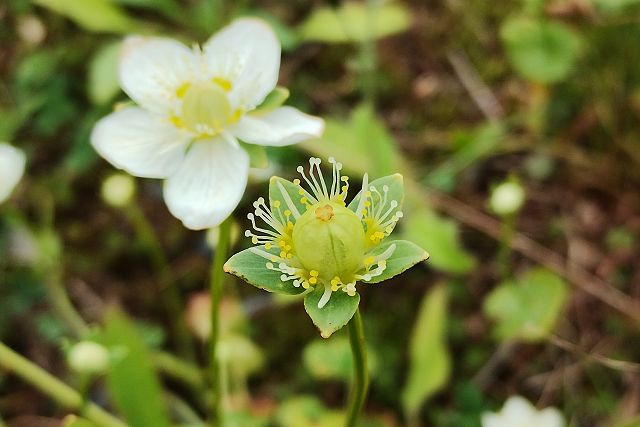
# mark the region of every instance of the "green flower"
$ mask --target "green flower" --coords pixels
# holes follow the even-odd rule
[[[247,215],[253,229],[245,232],[255,246],[232,256],[225,265],[225,271],[235,275],[257,287],[271,292],[293,295],[305,293],[304,307],[325,338],[346,324],[354,314],[360,298],[356,288],[357,282],[378,283],[397,275],[419,262],[428,259],[428,253],[409,241],[387,239],[403,214],[401,209],[404,196],[403,178],[399,173],[369,182],[365,173],[361,190],[347,206],[346,201],[350,178],[341,174],[342,165],[331,158],[332,178],[330,183],[325,182],[320,166],[320,158],[310,158],[307,172],[301,165],[297,169],[303,178],[291,182],[279,177],[272,177],[270,181],[268,206],[264,198],[259,198],[254,204],[255,211]]]

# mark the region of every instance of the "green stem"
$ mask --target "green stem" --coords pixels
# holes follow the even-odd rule
[[[64,285],[59,261],[50,271],[45,271],[45,276],[44,280],[47,287],[52,308],[59,318],[64,321],[76,338],[81,338],[87,333],[89,329],[86,323],[74,307],[69,298]]]
[[[232,220],[229,216],[219,227],[219,235],[218,244],[214,253],[213,265],[211,270],[210,283],[211,311],[211,328],[210,349],[209,353],[210,361],[210,379],[213,393],[211,425],[215,427],[223,425],[223,415],[221,409],[221,402],[222,386],[221,381],[220,368],[217,356],[217,346],[219,338],[219,307],[223,292],[224,278],[224,272],[223,267],[227,258],[230,241],[230,235]]]
[[[63,406],[78,412],[83,417],[100,427],[126,427],[126,424],[93,403],[85,401],[82,395],[27,359],[12,350],[0,341],[0,366],[14,373],[33,386],[56,401]]]
[[[354,374],[349,399],[349,404],[347,421],[345,427],[355,427],[366,398],[369,380],[368,375],[366,349],[363,325],[359,310],[358,308],[348,325],[349,337],[353,358]]]
[[[138,238],[148,252],[151,259],[153,270],[158,274],[159,288],[159,297],[168,317],[171,336],[181,355],[189,360],[195,359],[192,340],[182,312],[184,305],[182,298],[172,273],[161,243],[143,211],[138,204],[134,203],[126,208],[126,213],[134,228]]]
[[[510,258],[511,252],[511,248],[510,244],[515,230],[515,215],[509,215],[502,218],[501,239],[500,239],[497,257],[498,267],[502,280],[506,280],[510,279],[512,275],[511,270],[511,262]]]

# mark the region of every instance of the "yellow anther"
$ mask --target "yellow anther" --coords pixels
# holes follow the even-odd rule
[[[312,277],[310,278],[309,279],[309,283],[314,285],[316,284],[318,279],[316,277]]]
[[[183,128],[184,127],[184,123],[182,119],[179,117],[174,115],[170,117],[170,120],[173,125],[179,128]]]
[[[278,200],[277,200],[273,202],[273,207],[275,208],[279,208],[281,206],[281,202]]]
[[[293,180],[293,184],[295,185],[299,185],[300,184],[300,180],[296,178],[296,179]]]
[[[338,290],[339,288],[337,284],[332,284],[331,288],[333,292],[339,291]]]
[[[365,258],[364,261],[365,266],[368,266],[372,264],[375,260],[376,259],[372,256]]]
[[[277,262],[278,261],[278,257],[274,256],[271,258],[272,263],[273,262]]]
[[[306,192],[302,189],[301,189],[298,191],[299,195],[304,195],[305,193]]]
[[[258,244],[258,238],[254,236],[253,238],[252,236],[252,243],[254,244]]]
[[[191,83],[187,82],[184,83],[176,89],[176,96],[180,97],[178,98],[183,98],[185,95],[187,91],[191,86]]]
[[[302,287],[305,289],[309,289],[310,285],[309,282],[305,281],[302,283]]]
[[[371,206],[371,202],[370,201],[367,201],[363,204],[367,207],[370,207]]]
[[[283,258],[284,258],[288,255],[287,254],[285,251],[281,251],[280,253],[280,257]]]
[[[366,197],[371,197],[372,194],[371,191],[367,191],[365,194]]]
[[[284,248],[285,248],[286,245],[286,241],[284,240],[280,240],[278,243],[279,247]]]
[[[302,197],[300,200],[301,203],[303,204],[307,204],[308,200],[306,197]]]
[[[287,209],[287,210],[284,211],[285,218],[286,217],[287,217],[291,216],[292,212],[291,211]]]
[[[352,297],[355,296],[356,292],[355,290],[349,290],[348,289],[347,294]]]
[[[314,277],[318,277],[319,276],[319,272],[315,270],[311,270],[310,272],[310,276]]]
[[[212,82],[216,84],[224,90],[224,91],[229,92],[232,88],[232,84],[229,80],[222,78],[218,77],[214,77],[213,79],[212,77]]]
[[[272,248],[272,244],[270,243],[266,243],[265,245],[265,249],[268,250],[270,250]]]
[[[342,176],[341,179],[341,181],[346,182],[350,179],[349,178],[348,176]]]

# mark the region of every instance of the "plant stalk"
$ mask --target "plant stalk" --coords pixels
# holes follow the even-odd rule
[[[220,365],[217,356],[217,349],[219,337],[219,308],[222,297],[224,284],[224,274],[223,266],[226,261],[230,244],[230,239],[232,219],[229,217],[219,225],[219,235],[218,244],[214,252],[214,255],[210,278],[211,318],[211,331],[209,355],[210,360],[210,378],[213,394],[211,408],[211,426],[216,427],[223,425],[223,414],[221,409],[222,395],[222,379],[220,373]]]
[[[369,382],[367,363],[367,359],[364,330],[360,313],[358,308],[348,325],[350,345],[352,350],[354,373],[353,380],[350,391],[347,420],[345,426],[348,427],[355,427],[366,398]]]
[[[27,382],[65,407],[72,410],[77,411],[79,415],[94,423],[97,427],[126,427],[126,424],[93,403],[85,401],[82,395],[41,368],[8,347],[4,343],[0,342],[0,366],[1,366],[20,377]]]

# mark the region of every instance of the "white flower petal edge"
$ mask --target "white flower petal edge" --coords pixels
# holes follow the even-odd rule
[[[17,184],[20,180],[24,172],[26,161],[26,157],[23,151],[12,146],[6,143],[0,143],[0,203],[4,202],[10,195]]]
[[[253,144],[271,146],[285,146],[321,136],[324,130],[324,120],[304,113],[292,107],[284,106],[265,114],[249,114],[241,118],[238,123],[229,128],[230,132],[239,139],[245,142]]]
[[[145,109],[164,116],[170,115],[177,107],[178,100],[176,96],[177,90],[187,82],[191,82],[203,74],[201,63],[193,51],[181,43],[171,39],[155,37],[131,36],[124,40],[120,56],[119,69],[119,78],[122,88],[128,96]]]
[[[281,51],[280,44],[273,30],[263,20],[252,18],[243,18],[235,21],[212,36],[204,46],[204,55],[208,72],[210,73],[209,78],[223,78],[232,83],[229,98],[233,106],[247,110],[252,109],[261,103],[264,99],[275,87],[278,79]]]
[[[197,230],[216,226],[229,216],[239,202],[246,186],[249,168],[249,158],[246,152],[237,146],[220,138],[211,140],[197,141],[191,146],[178,170],[164,182],[164,198],[171,213],[182,221],[187,228]]]
[[[113,113],[101,119],[95,126],[90,137],[91,143],[98,153],[115,166],[135,176],[150,178],[167,178],[177,170],[182,160],[190,137],[173,126],[169,121],[136,107],[131,107]]]
[[[565,423],[562,414],[555,408],[549,408],[539,411],[528,401],[520,396],[511,396],[505,403],[502,409],[499,413],[486,413],[482,415],[481,421],[482,427],[564,427]]]

